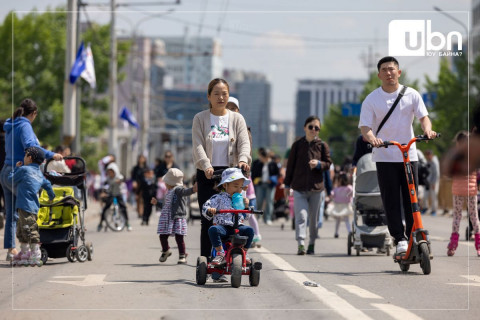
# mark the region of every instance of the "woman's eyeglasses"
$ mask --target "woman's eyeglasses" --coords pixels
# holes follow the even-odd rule
[[[309,130],[313,130],[318,131],[320,130],[320,127],[311,125],[309,125],[308,128]]]

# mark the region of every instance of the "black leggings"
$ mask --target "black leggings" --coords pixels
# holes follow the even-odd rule
[[[181,255],[185,255],[186,250],[185,247],[184,236],[179,234],[175,234],[175,238],[178,248],[180,256]],[[167,234],[161,234],[159,236],[162,248],[162,252],[165,252],[170,248],[168,242],[169,235]]]
[[[197,178],[198,196],[198,202],[201,213],[203,204],[214,195],[218,193],[214,188],[214,181],[211,179],[207,179],[203,170],[197,169],[196,180]],[[212,245],[208,233],[208,229],[212,226],[213,222],[212,220],[208,220],[201,214],[201,221],[200,252],[201,256],[209,257],[211,255],[211,251]],[[215,172],[217,170],[228,168],[226,167],[214,167]]]

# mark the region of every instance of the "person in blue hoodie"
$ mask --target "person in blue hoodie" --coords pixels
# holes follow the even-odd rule
[[[12,261],[13,257],[18,252],[15,248],[15,237],[16,223],[18,216],[15,210],[14,206],[16,199],[16,187],[8,177],[16,163],[24,160],[25,150],[31,146],[40,147],[39,142],[34,132],[31,124],[35,119],[38,113],[38,108],[34,101],[26,98],[14,112],[12,118],[7,119],[4,125],[5,135],[5,162],[0,173],[0,182],[3,188],[5,199],[5,219],[4,248],[8,250],[6,261]],[[63,156],[41,148],[47,159],[63,160]]]
[[[56,197],[51,184],[43,175],[39,167],[45,161],[45,155],[42,149],[32,146],[25,150],[24,160],[16,162],[16,168],[10,173],[8,177],[16,187],[17,193],[15,207],[19,216],[16,233],[20,243],[21,251],[13,257],[13,265],[23,265],[42,266],[40,246],[40,236],[37,223],[37,216],[40,206],[38,197],[38,193],[42,188],[46,190],[51,202]]]

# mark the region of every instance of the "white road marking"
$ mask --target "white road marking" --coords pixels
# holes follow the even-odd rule
[[[353,285],[338,284],[336,285],[355,295],[361,298],[372,299],[383,299],[383,297],[377,295],[357,286]]]
[[[106,274],[92,274],[84,276],[56,276],[52,278],[59,279],[83,279],[82,281],[74,280],[51,280],[47,282],[55,283],[67,284],[84,287],[97,286],[109,285],[118,284],[127,284],[133,282],[108,282],[104,281]]]
[[[459,283],[450,283],[448,284],[455,285],[460,285],[476,287],[480,287],[480,276],[476,275],[464,275],[460,276],[467,279],[467,280],[471,280],[469,282]]]
[[[345,300],[341,298],[336,294],[327,290],[319,284],[317,287],[308,287],[303,285],[303,281],[311,281],[303,274],[295,271],[298,271],[282,258],[272,253],[264,247],[256,249],[257,252],[261,253],[263,258],[270,261],[275,266],[284,271],[285,275],[302,286],[323,303],[339,314],[341,316],[346,319],[372,319],[364,313],[350,304]]]
[[[404,319],[413,320],[421,320],[422,318],[407,310],[397,306],[395,306],[391,304],[384,304],[372,303],[371,305],[377,308],[386,313],[393,318],[399,320],[406,320]]]

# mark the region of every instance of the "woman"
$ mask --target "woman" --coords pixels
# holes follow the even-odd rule
[[[62,160],[64,158],[60,154],[41,148],[38,140],[34,132],[31,124],[35,119],[38,113],[38,108],[34,101],[30,99],[25,99],[15,111],[12,118],[6,120],[4,127],[6,133],[5,140],[5,151],[6,153],[5,162],[0,174],[0,182],[3,188],[5,197],[5,211],[6,219],[4,241],[4,248],[8,249],[6,261],[10,261],[17,252],[15,248],[15,244],[16,222],[18,218],[15,208],[15,204],[16,198],[14,194],[14,187],[8,177],[13,168],[18,161],[23,162],[25,154],[24,150],[32,146],[40,147],[45,153],[46,159]]]
[[[133,190],[135,194],[135,199],[137,207],[137,213],[139,218],[143,216],[143,212],[144,206],[141,187],[141,183],[143,179],[143,174],[145,169],[147,169],[147,158],[143,155],[139,155],[137,159],[137,164],[132,168],[131,175],[132,184]]]
[[[306,120],[304,126],[305,136],[293,143],[288,160],[285,181],[285,196],[287,200],[290,192],[290,186],[294,191],[294,201],[295,221],[296,239],[298,243],[298,255],[310,254],[314,254],[314,246],[318,233],[317,224],[321,201],[321,193],[324,189],[323,176],[323,171],[328,170],[331,164],[330,154],[328,145],[318,137],[321,126],[319,117],[314,116],[309,116]],[[308,250],[305,252],[305,243],[307,223],[309,227],[309,241]]]
[[[180,169],[176,163],[172,152],[168,150],[168,151],[165,152],[164,156],[164,160],[159,160],[154,170],[155,171],[155,175],[157,179],[162,177],[167,173],[170,168],[175,168]]]
[[[246,123],[242,115],[236,112],[232,112],[226,108],[229,97],[229,87],[227,81],[217,78],[208,83],[207,98],[209,102],[210,108],[195,115],[193,122],[192,134],[193,148],[193,157],[195,165],[197,169],[198,201],[200,210],[206,201],[213,195],[217,193],[214,189],[214,183],[211,179],[215,170],[237,166],[249,172],[251,160],[250,151],[251,148],[248,135]],[[201,256],[209,257],[211,252],[211,243],[208,234],[208,229],[213,223],[202,216],[201,219]]]

